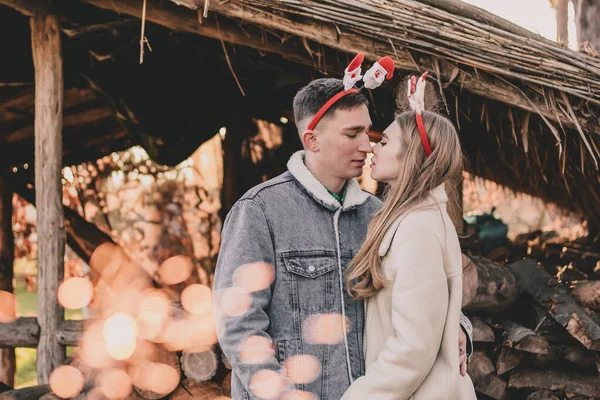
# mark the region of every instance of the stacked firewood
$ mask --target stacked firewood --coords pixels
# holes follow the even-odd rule
[[[474,353],[470,360],[468,371],[480,399],[523,399],[532,400],[587,399],[600,398],[600,283],[597,274],[599,268],[595,267],[587,273],[572,266],[582,262],[581,255],[585,253],[585,264],[591,266],[594,253],[580,246],[550,245],[540,238],[541,232],[520,236],[510,248],[494,252],[499,262],[476,256],[463,256],[464,283],[463,307],[473,323]],[[551,257],[558,248],[559,258]],[[534,256],[541,262],[528,258]]]

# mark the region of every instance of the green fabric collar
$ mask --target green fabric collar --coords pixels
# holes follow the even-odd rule
[[[340,194],[340,195],[337,194],[333,192],[326,188],[329,194],[336,200],[341,204],[343,204],[345,198],[347,186],[345,183],[344,185]]]

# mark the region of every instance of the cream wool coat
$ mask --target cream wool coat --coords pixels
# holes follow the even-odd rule
[[[400,217],[387,232],[379,250],[382,261],[382,270],[388,282],[388,286],[366,301],[365,349],[366,375],[357,379],[343,396],[342,400],[466,400],[477,399],[469,376],[462,377],[459,372],[458,340],[462,293],[462,270],[461,253],[456,232],[446,210],[447,197],[443,184],[433,190],[427,199]]]

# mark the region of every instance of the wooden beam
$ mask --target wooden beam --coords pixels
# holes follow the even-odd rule
[[[0,290],[5,291],[10,293],[14,293],[13,281],[14,247],[14,240],[12,226],[12,201],[13,193],[10,182],[0,177]],[[0,352],[0,381],[5,383],[14,388],[16,367],[15,349],[2,349]],[[14,317],[15,311],[13,306],[12,314]]]
[[[62,54],[58,16],[47,14],[38,14],[31,18],[32,49],[35,71],[35,168],[38,246],[38,314],[41,334],[37,350],[37,370],[39,383],[47,384],[51,372],[65,361],[65,350],[56,337],[56,333],[64,317],[64,311],[58,301],[57,290],[64,277],[64,263],[65,239],[61,176],[62,162],[62,117],[64,92]]]
[[[0,348],[12,348],[16,347],[37,348],[40,337],[40,328],[37,318],[33,317],[20,317],[9,323],[0,323]],[[63,346],[78,346],[83,336],[85,320],[66,320],[61,322],[59,328],[55,334],[58,342]]]
[[[57,338],[60,343],[65,346],[78,346],[82,340],[84,329],[85,320],[66,320],[61,323],[59,331],[57,333]]]
[[[261,51],[279,54],[289,60],[305,65],[316,67],[316,62],[306,51],[303,47],[292,45],[290,41],[285,42],[269,34],[263,35],[258,34],[254,36],[228,21],[221,19],[217,25],[215,18],[203,19],[201,24],[199,23],[197,13],[168,2],[148,1],[146,16],[146,20],[174,30],[192,33],[233,44],[251,47]],[[100,8],[111,10],[115,12],[140,18],[141,12],[141,6],[138,0],[121,0],[117,1],[97,0],[80,0],[84,2]]]
[[[37,14],[44,14],[50,12],[50,7],[49,0],[0,0],[0,5],[5,5],[14,9],[18,11],[27,16],[31,17]]]
[[[40,332],[40,328],[37,319],[34,317],[21,317],[9,323],[0,323],[0,347],[4,348],[9,347],[30,347],[35,348],[38,343]]]
[[[50,388],[49,385],[38,385],[14,390],[2,393],[0,397],[3,400],[28,400],[39,399],[46,394],[50,392]]]

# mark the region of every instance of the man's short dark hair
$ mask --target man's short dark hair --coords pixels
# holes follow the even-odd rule
[[[312,118],[327,101],[344,89],[343,80],[332,78],[322,78],[313,81],[298,91],[293,100],[293,107],[295,122],[299,130],[306,128],[299,125],[304,122],[308,123],[307,119]],[[341,109],[351,109],[363,105],[368,106],[368,99],[360,92],[347,95],[336,102],[322,118],[332,115],[334,111]]]

